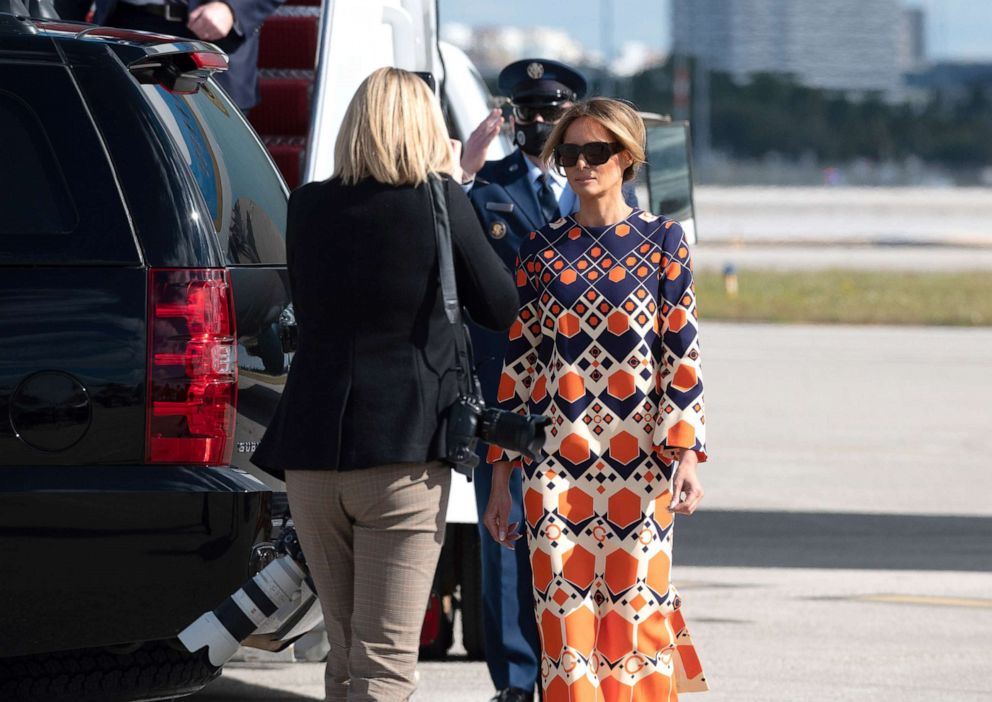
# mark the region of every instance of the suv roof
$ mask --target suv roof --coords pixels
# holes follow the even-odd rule
[[[175,37],[140,31],[96,26],[89,24],[11,14],[4,11],[4,5],[19,5],[19,0],[0,0],[0,58],[50,61],[67,64],[66,56],[58,49],[56,40],[101,43],[113,49],[141,83],[164,83],[164,79],[185,77],[199,81],[205,80],[213,71],[227,69],[227,57],[219,48],[207,42],[192,40],[179,40]],[[141,59],[156,59],[152,67]],[[161,69],[152,72],[149,68]]]

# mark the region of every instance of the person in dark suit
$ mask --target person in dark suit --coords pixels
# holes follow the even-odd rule
[[[529,233],[573,211],[578,202],[565,177],[548,168],[538,157],[556,122],[571,104],[585,95],[587,87],[583,76],[563,63],[543,59],[524,59],[506,66],[498,77],[501,93],[509,96],[513,107],[512,132],[517,149],[501,160],[485,162],[485,152],[503,122],[498,109],[493,111],[466,140],[461,161],[464,185],[492,246],[505,264],[513,269],[519,244]],[[479,519],[483,568],[483,612],[486,635],[486,660],[499,702],[529,702],[533,697],[540,669],[541,649],[534,615],[531,568],[526,549],[507,550],[487,536]],[[472,334],[479,378],[487,404],[495,404],[507,337],[473,325]],[[480,517],[489,501],[491,472],[487,466],[475,472],[475,493]],[[512,484],[513,508],[511,520],[522,524],[522,502],[520,480]]]
[[[252,461],[271,474],[285,476],[290,508],[320,598],[330,645],[325,681],[327,700],[398,702],[412,695],[421,627],[443,538],[451,469],[441,459],[447,455],[443,417],[459,393],[454,332],[444,312],[428,177],[458,170],[439,105],[419,76],[400,69],[383,67],[363,81],[346,112],[335,146],[335,175],[328,181],[307,184],[292,193],[287,214],[287,254],[291,291],[299,329],[299,343],[282,398]],[[509,328],[519,301],[512,275],[488,244],[467,197],[455,181],[444,176],[459,297],[475,321],[495,330]]]
[[[229,55],[229,66],[227,71],[217,74],[217,81],[228,93],[239,108],[246,112],[259,102],[258,73],[258,41],[261,25],[285,0],[103,0],[96,0],[93,20],[95,24],[203,40],[214,43]],[[55,0],[55,7],[62,19],[84,21],[91,5],[91,0]]]

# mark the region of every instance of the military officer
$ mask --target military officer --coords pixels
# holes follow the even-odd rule
[[[519,243],[530,232],[573,211],[578,202],[564,177],[546,166],[538,157],[557,120],[574,101],[583,97],[587,89],[583,76],[563,63],[542,59],[526,59],[509,64],[499,75],[500,92],[509,96],[513,109],[511,122],[515,151],[502,160],[485,162],[486,149],[499,131],[503,121],[499,110],[494,110],[465,142],[461,160],[464,185],[493,247],[512,271]],[[540,669],[540,644],[534,615],[530,564],[525,543],[510,551],[492,540],[480,523],[483,566],[483,599],[487,665],[497,692],[494,702],[531,702]],[[486,401],[494,404],[506,343],[506,334],[491,333],[473,325],[472,334],[480,380]],[[491,473],[486,467],[476,471],[475,488],[480,516],[488,503]],[[511,520],[523,524],[520,479],[510,482],[513,505]]]

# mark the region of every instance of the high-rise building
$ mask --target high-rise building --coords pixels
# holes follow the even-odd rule
[[[899,60],[903,8],[898,0],[672,0],[673,52],[702,58],[709,68],[744,78],[758,72],[791,74],[801,83],[812,87],[855,92],[877,91],[892,94],[899,90],[901,81]]]
[[[925,31],[925,15],[922,8],[905,8],[902,13],[899,43],[899,60],[900,66],[904,71],[920,69],[925,62],[926,58]]]

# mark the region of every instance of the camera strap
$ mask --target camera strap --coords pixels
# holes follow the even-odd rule
[[[452,328],[456,345],[458,377],[462,394],[473,397],[480,397],[478,383],[474,375],[466,329],[462,317],[454,265],[451,234],[444,180],[439,176],[432,174],[427,178],[434,222],[439,268],[439,277],[445,313]]]

